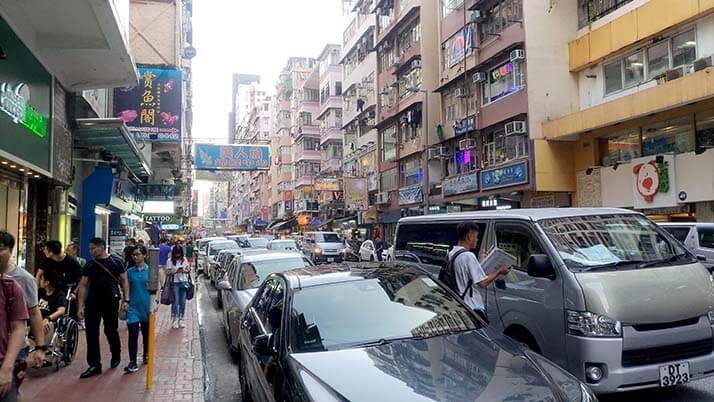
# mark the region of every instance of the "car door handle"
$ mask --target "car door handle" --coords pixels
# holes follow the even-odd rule
[[[240,324],[241,328],[246,329],[248,328],[248,324],[247,320],[242,320]]]
[[[501,289],[506,289],[506,283],[504,279],[500,279],[500,278],[495,280],[495,287]]]

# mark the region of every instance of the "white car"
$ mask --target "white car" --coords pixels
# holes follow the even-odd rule
[[[300,251],[297,244],[295,240],[286,239],[284,240],[273,240],[269,242],[267,247],[269,250],[286,251]]]
[[[371,240],[365,240],[360,247],[359,253],[360,261],[378,261],[376,248],[374,242]],[[387,261],[388,254],[389,254],[387,249],[382,249],[382,261]]]
[[[697,256],[704,265],[712,271],[714,268],[714,223],[681,222],[674,223],[658,223],[658,225],[668,232],[674,237],[685,245],[690,252]]]

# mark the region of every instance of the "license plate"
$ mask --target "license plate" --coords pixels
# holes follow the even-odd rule
[[[327,261],[329,262],[333,262],[336,260],[333,258],[328,258]]]
[[[676,363],[659,367],[660,375],[660,387],[666,387],[688,383],[691,379],[689,368],[689,363]]]

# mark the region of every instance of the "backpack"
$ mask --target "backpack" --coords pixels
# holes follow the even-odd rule
[[[472,290],[473,281],[469,279],[468,285],[464,292],[459,291],[455,273],[454,265],[456,258],[467,251],[466,249],[462,249],[454,253],[455,254],[449,259],[447,253],[447,258],[439,272],[438,279],[463,299],[465,296],[467,291]]]

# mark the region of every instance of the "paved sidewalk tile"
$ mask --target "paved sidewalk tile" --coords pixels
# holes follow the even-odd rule
[[[123,368],[128,362],[127,329],[125,323],[120,322],[120,333],[122,345],[122,362],[117,369],[109,369],[110,351],[102,330],[100,338],[103,371],[102,375],[80,380],[79,375],[87,368],[86,359],[86,346],[84,331],[80,331],[79,349],[74,361],[70,366],[61,368],[56,372],[54,368],[40,369],[30,369],[21,389],[22,400],[27,402],[74,401],[99,401],[106,399],[125,402],[142,401],[186,401],[203,402],[203,388],[204,378],[196,303],[196,298],[187,302],[186,329],[171,329],[170,306],[160,306],[156,314],[154,377],[152,392],[146,390],[146,366],[140,364],[140,370],[132,374],[124,374]],[[140,336],[139,345],[139,360],[141,361],[142,346]]]

